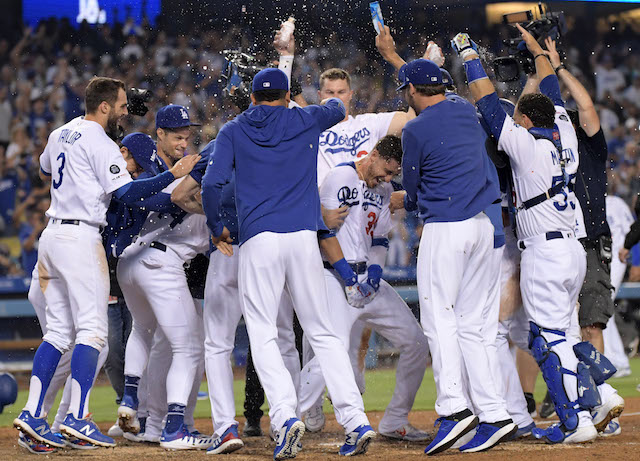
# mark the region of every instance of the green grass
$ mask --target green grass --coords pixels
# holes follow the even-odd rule
[[[391,398],[395,384],[395,369],[370,370],[366,374],[367,391],[364,396],[365,407],[367,411],[384,410]],[[115,421],[117,407],[115,403],[115,394],[110,386],[99,386],[92,391],[90,405],[95,420],[99,422]],[[640,393],[636,389],[640,381],[640,358],[631,359],[632,376],[617,379],[613,379],[609,381],[623,397],[639,397]],[[435,387],[432,370],[428,368],[421,387],[417,395],[413,410],[433,410],[435,402]],[[19,413],[27,398],[27,390],[22,390],[19,394],[16,404],[5,408],[0,417],[0,426],[10,426],[13,420]],[[235,380],[234,386],[237,414],[242,415],[244,396],[244,380]],[[197,402],[196,417],[201,418],[210,418],[210,407],[209,400]],[[539,378],[536,385],[535,398],[539,402],[544,398],[545,392],[544,382]],[[330,405],[325,403],[325,412],[331,411]],[[206,390],[206,383],[202,383],[202,390]],[[53,407],[56,408],[61,395]],[[52,421],[53,415],[48,420]]]

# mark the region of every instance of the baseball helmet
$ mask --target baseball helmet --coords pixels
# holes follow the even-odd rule
[[[165,166],[164,163],[157,154],[156,144],[150,136],[139,132],[126,135],[122,141],[122,145],[126,147],[131,153],[137,164],[146,172],[155,175],[159,174],[165,170]]]
[[[13,404],[17,400],[18,388],[16,380],[11,373],[0,373],[0,413],[2,413],[4,406]]]

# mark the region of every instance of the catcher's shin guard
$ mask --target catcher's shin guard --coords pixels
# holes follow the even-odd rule
[[[583,341],[573,346],[574,352],[577,358],[587,366],[592,377],[597,385],[601,385],[609,378],[614,375],[617,371],[615,366],[589,342]]]
[[[557,345],[566,341],[564,332],[540,327],[534,323],[530,321],[529,346],[531,351],[541,370],[562,426],[567,431],[574,431],[578,425],[578,414],[581,410],[592,407],[600,398],[594,381],[586,365],[578,363],[577,372],[564,368],[559,355],[552,349]],[[578,400],[570,401],[563,382],[563,374],[576,375]],[[549,342],[548,339],[559,338]]]

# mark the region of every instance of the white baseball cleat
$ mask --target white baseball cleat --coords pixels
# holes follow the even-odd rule
[[[205,450],[211,446],[212,446],[213,440],[209,437],[203,437],[199,434],[190,433],[184,423],[177,432],[172,433],[168,433],[163,429],[160,441],[160,446],[168,450]]]
[[[425,441],[429,439],[430,435],[426,432],[420,430],[408,423],[392,431],[384,431],[379,428],[378,434],[388,438],[399,440],[412,441]]]
[[[585,426],[579,427],[574,431],[569,433],[568,432],[562,443],[581,443],[590,442],[594,440],[598,437],[598,432],[593,425],[589,425]]]
[[[118,426],[118,421],[116,421],[116,423],[112,426],[110,428],[107,433],[108,436],[113,437],[123,437],[124,433],[122,429]]]
[[[609,423],[603,432],[599,433],[598,435],[602,437],[607,437],[620,435],[621,431],[621,427],[620,425],[619,418],[613,418]]]
[[[140,423],[137,417],[137,411],[134,409],[127,406],[121,405],[118,409],[118,424],[122,431],[131,433],[136,434],[140,431]]]
[[[306,413],[305,422],[306,430],[310,432],[318,432],[322,430],[325,424],[326,419],[324,414],[322,405],[315,405],[309,409]]]
[[[604,432],[611,420],[620,416],[624,409],[624,399],[615,393],[604,403],[598,407],[594,408],[592,411],[593,424],[597,430],[597,432]]]

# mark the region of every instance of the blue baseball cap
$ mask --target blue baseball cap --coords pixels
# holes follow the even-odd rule
[[[424,59],[418,59],[403,65],[399,71],[398,76],[401,84],[397,89],[398,91],[403,89],[409,85],[410,83],[416,85],[418,84],[431,85],[443,84],[441,69],[432,61]]]
[[[252,82],[252,92],[255,92],[265,90],[280,90],[289,91],[289,82],[287,76],[282,70],[275,68],[266,68],[257,73]]]
[[[453,86],[454,82],[451,75],[446,69],[442,68],[440,68],[441,73],[442,77],[442,83],[446,86]]]
[[[121,144],[129,150],[137,164],[146,172],[155,176],[163,171],[163,166],[161,161],[157,154],[156,144],[150,136],[144,133],[136,132],[137,133],[132,133],[124,137]]]
[[[190,120],[189,114],[187,110],[184,106],[171,104],[160,108],[156,114],[156,128],[163,128],[174,129],[192,126],[200,126],[200,124],[192,122]]]

